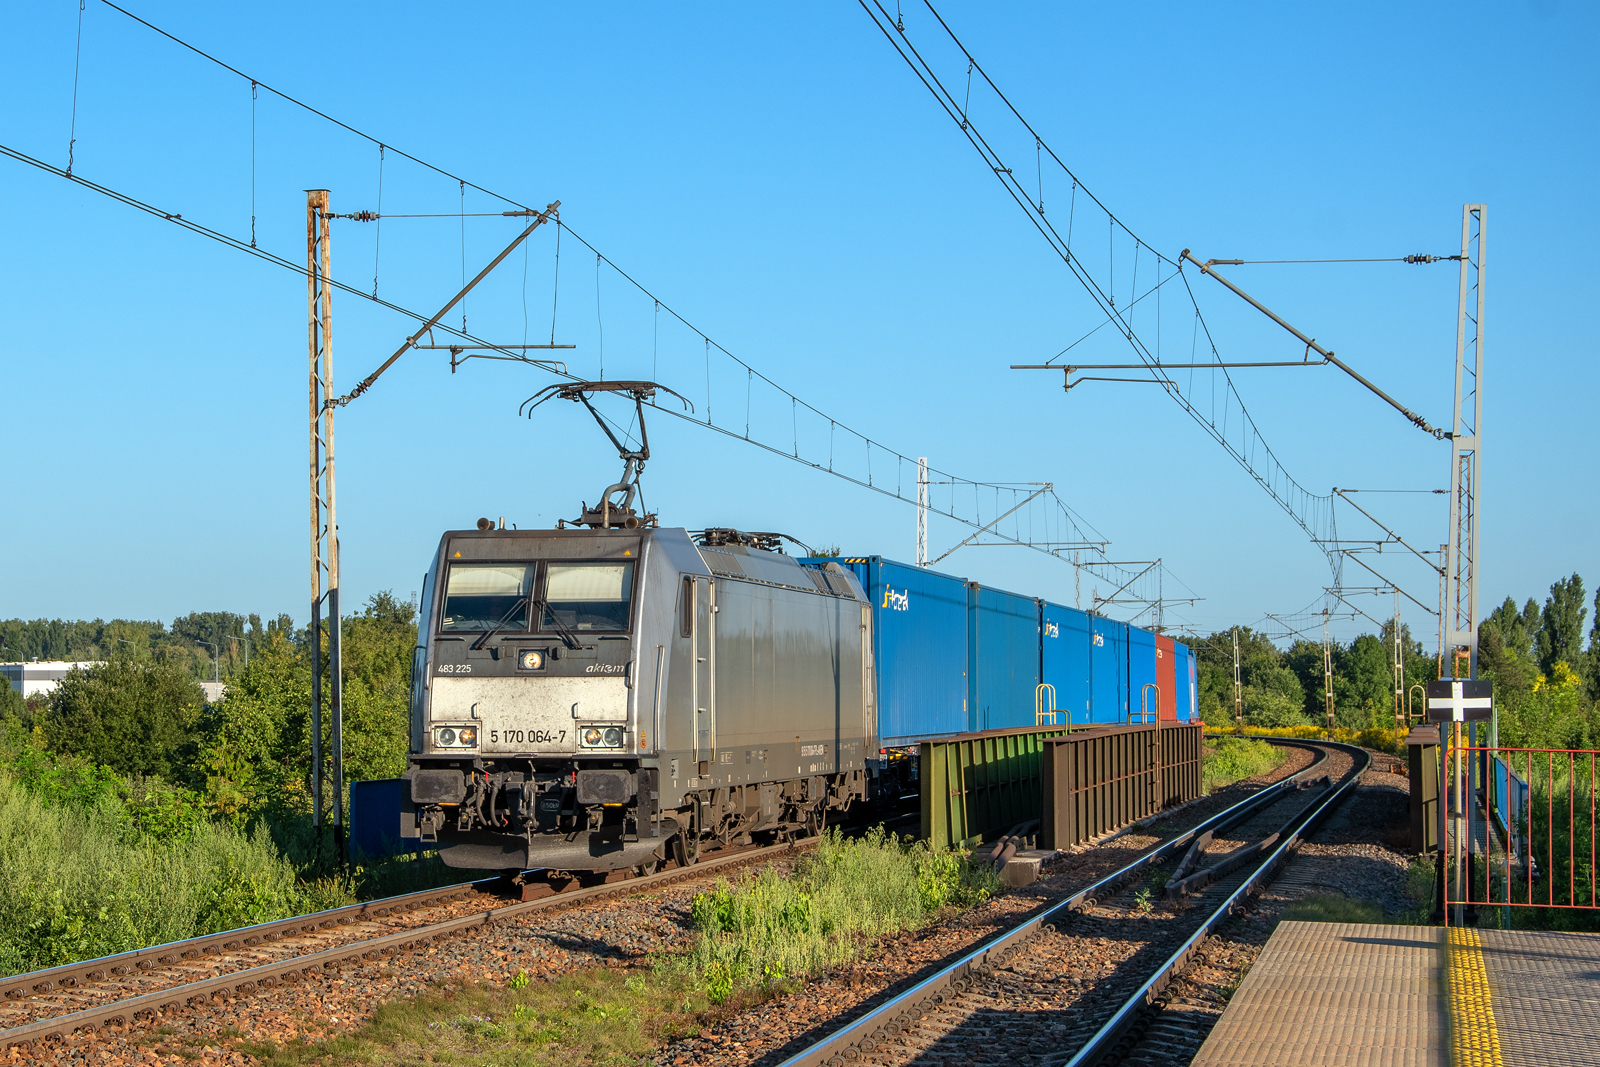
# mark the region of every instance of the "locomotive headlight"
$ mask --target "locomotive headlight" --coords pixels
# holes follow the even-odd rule
[[[603,733],[600,729],[591,727],[584,730],[582,734],[582,742],[585,747],[598,747],[602,744],[604,737]]]
[[[623,731],[619,728],[607,728],[604,732],[604,743],[606,747],[620,747],[623,739]]]
[[[471,725],[456,725],[454,726],[437,726],[433,728],[434,748],[476,748],[478,744],[478,727]]]
[[[517,666],[519,670],[533,671],[542,670],[545,665],[545,657],[543,651],[531,649],[524,649],[518,651]]]

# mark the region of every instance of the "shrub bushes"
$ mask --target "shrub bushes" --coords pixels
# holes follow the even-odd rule
[[[288,916],[330,903],[316,887],[302,887],[262,827],[248,836],[193,816],[182,793],[169,787],[132,788],[127,797],[109,789],[85,804],[55,805],[31,793],[12,777],[0,774],[0,973],[12,974]]]

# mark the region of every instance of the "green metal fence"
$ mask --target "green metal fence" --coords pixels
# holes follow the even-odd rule
[[[1068,734],[1065,726],[985,731],[919,745],[919,764],[922,836],[942,847],[961,847],[997,837],[1018,824],[1042,817],[1042,757],[1047,739]]]
[[[1060,849],[1077,845],[1202,795],[1202,725],[1163,723],[1101,727],[1047,740],[1041,768],[1041,847]]]

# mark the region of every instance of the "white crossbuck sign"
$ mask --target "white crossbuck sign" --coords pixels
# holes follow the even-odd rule
[[[1443,722],[1486,721],[1492,716],[1492,680],[1441,679],[1427,683],[1427,717],[1430,722]]]

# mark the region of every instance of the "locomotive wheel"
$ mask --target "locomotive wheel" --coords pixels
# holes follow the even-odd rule
[[[676,834],[672,843],[672,853],[679,867],[687,867],[697,862],[699,851],[698,830],[697,819],[691,818],[685,821],[689,824]]]

